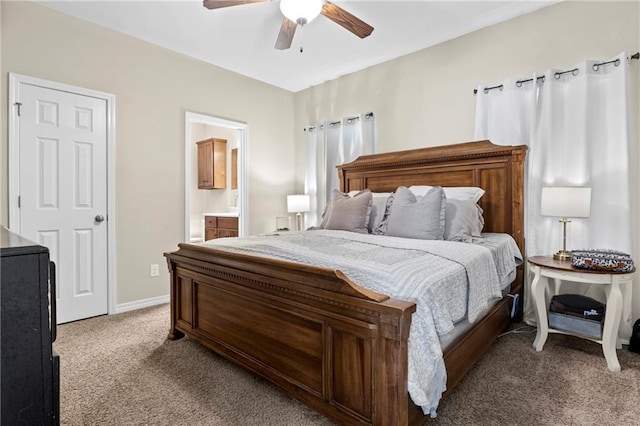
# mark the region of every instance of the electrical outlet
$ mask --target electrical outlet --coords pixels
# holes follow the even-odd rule
[[[158,277],[159,275],[159,265],[157,264],[151,264],[150,267],[150,276],[153,277]]]

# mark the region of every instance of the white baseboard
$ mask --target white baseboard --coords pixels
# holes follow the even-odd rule
[[[135,301],[116,305],[115,314],[121,313],[144,308],[158,305],[168,303],[170,302],[170,295],[165,295],[152,298]]]

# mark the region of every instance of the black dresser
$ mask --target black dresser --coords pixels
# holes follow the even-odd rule
[[[0,425],[59,425],[59,357],[52,351],[52,344],[56,337],[55,308],[55,265],[49,262],[49,250],[0,226]]]

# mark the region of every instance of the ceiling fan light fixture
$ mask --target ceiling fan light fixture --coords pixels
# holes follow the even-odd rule
[[[323,0],[280,0],[280,7],[282,14],[290,20],[299,24],[300,26],[310,22],[321,13],[323,4]]]

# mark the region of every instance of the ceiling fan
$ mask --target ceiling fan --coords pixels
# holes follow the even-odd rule
[[[275,44],[275,48],[281,50],[290,48],[296,29],[298,25],[303,26],[311,21],[320,14],[340,25],[360,38],[364,38],[370,35],[374,28],[358,18],[333,3],[323,0],[280,0],[280,8],[284,16],[282,24]],[[203,5],[209,9],[214,9],[253,3],[272,1],[273,0],[204,0]]]

